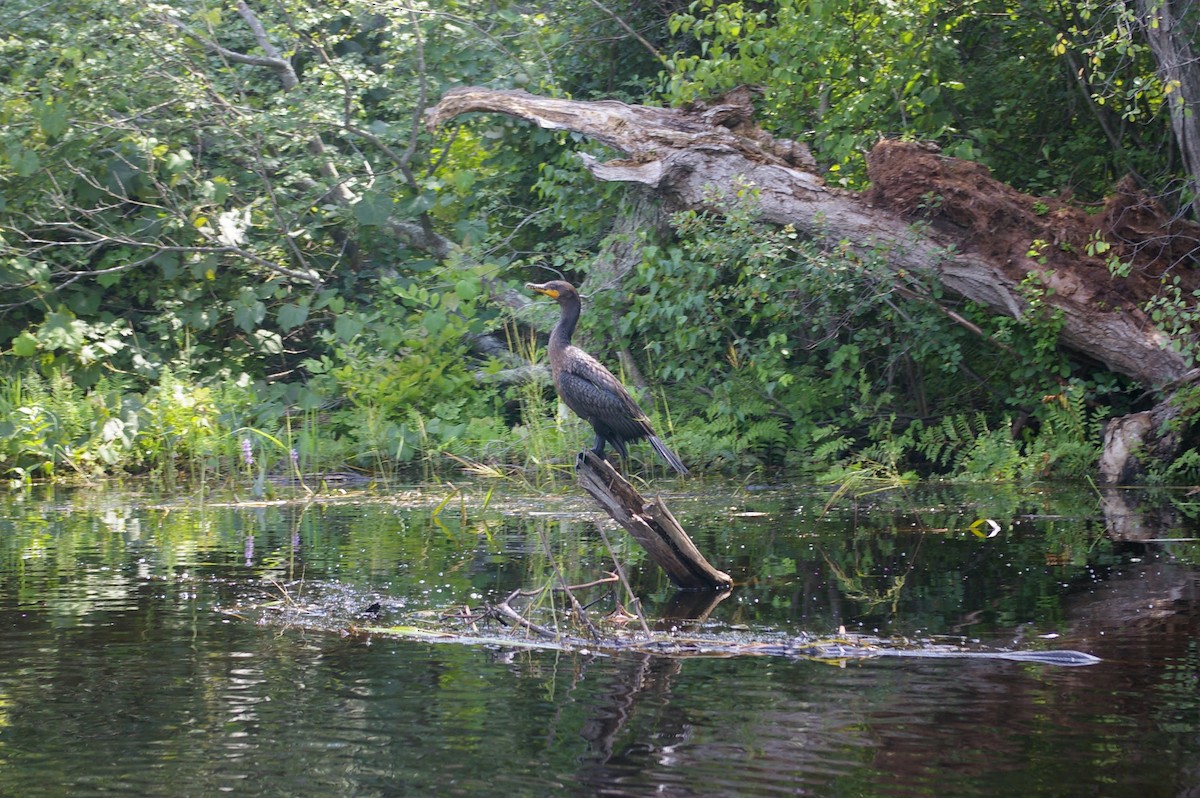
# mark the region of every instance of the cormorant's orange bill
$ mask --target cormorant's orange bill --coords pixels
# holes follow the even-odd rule
[[[543,294],[555,299],[559,298],[559,291],[556,289],[548,288],[543,284],[526,283],[526,288],[533,291]]]

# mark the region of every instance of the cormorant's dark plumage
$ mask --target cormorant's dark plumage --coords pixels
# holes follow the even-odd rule
[[[550,336],[548,354],[557,393],[564,403],[594,428],[596,438],[592,451],[602,458],[607,441],[624,457],[628,457],[626,442],[645,438],[662,458],[679,474],[688,474],[687,470],[680,460],[654,433],[646,416],[625,388],[610,371],[590,355],[570,343],[581,312],[579,293],[569,282],[552,281],[544,284],[527,283],[527,288],[555,299],[559,302],[561,316]]]

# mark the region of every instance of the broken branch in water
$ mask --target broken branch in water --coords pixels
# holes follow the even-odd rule
[[[503,623],[510,622],[545,639],[558,640],[565,638],[561,632],[533,621],[523,615],[512,604],[519,599],[533,599],[530,604],[537,604],[536,600],[549,593],[561,593],[567,596],[570,603],[571,614],[592,639],[599,640],[605,636],[587,615],[587,608],[609,597],[616,598],[611,589],[585,606],[579,602],[575,595],[575,591],[611,585],[621,579],[615,574],[609,574],[604,577],[579,585],[548,586],[534,590],[515,589],[503,600],[495,604],[488,605],[479,613],[468,616],[473,620],[491,618]]]

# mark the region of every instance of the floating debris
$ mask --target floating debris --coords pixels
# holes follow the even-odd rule
[[[760,641],[724,638],[719,636],[641,635],[590,640],[563,634],[553,639],[520,634],[488,636],[466,635],[411,626],[361,627],[354,630],[358,635],[403,638],[429,642],[559,651],[566,652],[604,654],[640,653],[673,658],[726,658],[744,656],[772,656],[815,661],[836,665],[885,657],[923,659],[987,659],[1072,667],[1092,665],[1101,662],[1100,658],[1074,650],[1046,650],[1016,651],[972,649],[961,645],[902,639],[886,639],[863,635],[840,635],[835,638],[801,636],[784,640]]]

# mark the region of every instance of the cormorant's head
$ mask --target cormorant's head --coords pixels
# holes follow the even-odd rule
[[[543,294],[561,302],[564,298],[578,297],[578,293],[573,285],[565,281],[560,280],[556,280],[541,284],[531,283],[526,283],[526,288],[537,293]]]

